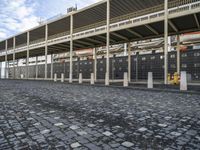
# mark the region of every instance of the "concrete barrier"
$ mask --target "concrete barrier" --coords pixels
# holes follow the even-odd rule
[[[91,85],[94,85],[94,73],[91,73],[91,80],[90,81]]]
[[[105,85],[108,86],[109,84],[109,80],[108,73],[106,73],[105,76]]]
[[[61,76],[61,81],[63,84],[64,80],[64,73],[62,73]]]
[[[183,91],[187,91],[187,75],[186,71],[182,71],[181,73],[180,86],[180,90]]]
[[[151,89],[152,87],[153,89],[153,73],[152,72],[148,72],[148,83],[147,88]]]
[[[22,74],[20,76],[22,80],[24,77],[24,75]]]
[[[124,78],[123,85],[124,87],[128,87],[128,73],[126,72],[124,72]]]
[[[79,84],[82,84],[83,80],[82,79],[82,73],[79,73]]]
[[[54,82],[57,82],[57,74],[55,72],[54,77]]]

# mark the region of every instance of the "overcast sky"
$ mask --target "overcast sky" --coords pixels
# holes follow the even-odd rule
[[[67,9],[68,8],[77,4],[78,8],[79,9],[92,4],[101,0],[0,0],[0,41],[8,37],[20,32],[31,28],[38,25],[38,23],[41,19],[44,20],[55,16],[61,13],[66,13]]]

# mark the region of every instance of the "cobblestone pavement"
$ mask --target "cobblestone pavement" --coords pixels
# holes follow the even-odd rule
[[[75,149],[79,150],[90,149],[92,150],[105,149],[111,150],[116,149],[122,150],[127,149],[186,149],[200,149],[200,95],[191,95],[159,92],[138,91],[126,89],[99,87],[72,85],[40,81],[32,81],[0,80],[0,150],[15,149],[23,150],[30,149]]]

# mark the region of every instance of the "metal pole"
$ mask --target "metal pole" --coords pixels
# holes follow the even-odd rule
[[[177,35],[177,72],[180,76],[180,35]]]
[[[70,20],[70,37],[71,35],[70,44],[70,69],[69,78],[69,82],[72,83],[72,79],[73,69],[73,61],[72,63],[73,59],[72,61],[73,57],[73,15],[71,15]]]
[[[27,53],[26,66],[26,77],[28,80],[29,76],[29,51],[30,37],[30,32],[27,32]]]
[[[165,0],[165,19],[164,23],[165,21],[164,25],[165,23],[164,30],[164,71],[165,69],[164,74],[164,83],[167,84],[168,84],[168,0]]]
[[[107,0],[107,50],[106,57],[107,55],[106,60],[106,79],[105,84],[108,85],[109,85],[109,76],[110,72],[108,71],[110,71],[109,60],[109,54],[110,40],[110,0]]]
[[[53,54],[51,54],[51,78],[53,81],[53,62],[54,64]]]
[[[45,30],[45,81],[47,78],[47,62],[48,48],[48,42],[47,44],[48,40],[48,26],[46,23]]]
[[[15,79],[15,51],[16,39],[17,38],[13,37],[13,79]]]
[[[8,68],[7,59],[7,53],[8,45],[8,41],[6,39],[5,44],[5,49],[6,53],[5,58],[5,71],[4,69],[5,73],[4,71],[5,77],[6,80],[7,76],[7,66]]]
[[[131,82],[131,45],[132,44],[128,43],[128,81]]]
[[[94,79],[96,83],[97,77],[97,59],[96,52],[96,48],[94,48],[93,51],[93,55],[94,59],[93,57],[94,61]]]

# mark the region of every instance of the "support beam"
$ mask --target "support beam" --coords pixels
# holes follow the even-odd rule
[[[127,31],[135,36],[140,37],[138,38],[142,38],[144,37],[140,34],[130,29],[126,29]]]
[[[129,39],[126,37],[114,32],[111,33],[111,34],[121,39],[128,41]]]
[[[165,5],[164,3],[165,10],[165,14],[164,29],[164,83],[167,84],[168,84],[168,0],[165,0]]]
[[[99,44],[103,44],[105,43],[91,38],[87,38],[85,39],[91,42],[93,42]]]
[[[145,25],[146,29],[147,28],[152,32],[157,35],[159,35],[159,33],[149,25]]]
[[[110,69],[109,62],[110,58],[109,57],[110,43],[110,0],[107,0],[107,26],[106,41],[106,47],[107,45],[106,54],[106,72],[105,81],[105,85],[107,85],[108,87],[109,83]]]
[[[200,23],[196,14],[194,14],[195,21],[197,25],[198,28],[200,28]]]
[[[16,43],[16,39],[17,38],[13,37],[13,79],[15,79],[15,51]]]
[[[53,54],[51,54],[51,80],[53,80],[53,65],[54,63]]]
[[[131,43],[128,43],[128,82],[131,82]]]
[[[29,52],[30,38],[30,32],[27,32],[27,53],[26,66],[26,71],[25,75],[28,80],[29,77]]]
[[[94,64],[93,62],[94,68],[94,79],[96,83],[97,77],[97,61],[96,48],[94,48],[93,51],[93,56]]]
[[[72,83],[73,77],[72,79],[73,75],[73,16],[71,13],[70,20],[70,37],[71,35],[70,42],[70,68],[69,79],[69,83]]]
[[[104,40],[107,40],[107,38],[101,35],[98,35],[96,36]],[[110,38],[110,42],[117,42],[115,40],[111,39]]]
[[[74,42],[88,46],[93,46],[91,43],[83,41],[77,40]]]
[[[175,32],[179,32],[178,28],[177,28],[171,20],[168,20],[169,24]]]
[[[46,23],[45,30],[45,80],[47,80],[47,62],[48,56],[47,58],[48,52],[48,26]]]
[[[36,56],[36,79],[38,79],[38,56]]]
[[[177,72],[180,76],[180,35],[177,35]]]
[[[5,49],[6,53],[5,58],[5,67],[4,78],[7,79],[7,75],[8,69],[7,70],[8,66],[7,55],[8,45],[8,41],[6,39],[5,44]]]

